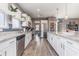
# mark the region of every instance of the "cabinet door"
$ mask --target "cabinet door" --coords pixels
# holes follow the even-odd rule
[[[13,18],[12,19],[12,27],[13,29],[17,29],[21,28],[21,23],[19,19]]]
[[[47,39],[49,43],[49,33],[47,33]]]
[[[53,36],[53,44],[52,44],[54,49],[57,51],[57,37],[55,36]]]
[[[68,45],[65,45],[65,56],[79,56],[79,50],[78,50],[75,48]]]
[[[0,56],[5,56],[5,50],[4,49],[0,51]]]
[[[50,42],[51,46],[53,46],[53,35],[51,35]]]
[[[5,55],[8,56],[16,56],[16,45],[14,45],[16,44],[12,45],[6,48],[5,51]]]
[[[49,42],[51,45],[51,42],[52,36],[50,32],[49,37]]]
[[[58,37],[57,44],[57,53],[61,56],[65,55],[64,54],[64,44],[62,38]]]

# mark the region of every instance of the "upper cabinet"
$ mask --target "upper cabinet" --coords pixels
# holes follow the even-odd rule
[[[20,21],[21,22],[21,26],[26,27],[27,26],[31,27],[32,22],[31,21],[31,17],[29,16],[25,13],[20,10],[17,6],[13,4],[9,4],[9,10],[11,11],[10,14],[11,16],[12,14],[12,17]],[[16,22],[18,22],[17,20]]]
[[[6,13],[8,13],[9,9],[8,11],[8,3],[0,3],[0,10],[1,10]]]
[[[27,27],[32,27],[31,17],[26,14],[22,14],[22,26],[24,27],[29,26]]]
[[[20,29],[21,28],[22,29],[22,25],[23,27],[30,26],[31,27],[32,26],[31,17],[26,14],[26,13],[24,13],[22,10],[20,10],[20,8],[18,8],[18,6],[16,4],[13,4],[13,3],[0,3],[0,28],[4,29],[3,28],[10,28],[11,29],[12,28],[12,29],[17,29],[17,28]],[[10,27],[11,27],[11,28]]]
[[[17,18],[12,18],[12,29],[21,29],[21,24],[20,20],[16,19]]]
[[[22,13],[18,7],[17,8],[15,4],[8,4],[8,8],[9,12],[8,14],[15,18],[20,19],[21,19],[21,15]]]

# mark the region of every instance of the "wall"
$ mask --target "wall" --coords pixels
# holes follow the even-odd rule
[[[55,17],[51,17],[49,18],[48,19],[48,27],[49,29],[48,30],[53,32],[56,31],[56,18]]]

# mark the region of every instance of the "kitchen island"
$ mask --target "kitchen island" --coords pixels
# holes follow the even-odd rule
[[[48,41],[58,54],[58,55],[63,56],[79,56],[79,38],[78,34],[74,34],[76,35],[62,33],[61,32],[56,34],[55,32],[48,32],[48,36],[47,34],[48,38]]]

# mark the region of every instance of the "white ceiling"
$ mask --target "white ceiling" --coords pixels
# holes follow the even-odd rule
[[[31,16],[33,17],[37,17],[38,13],[37,10],[39,7],[40,11],[41,12],[39,12],[41,16],[41,17],[45,17],[54,16],[56,17],[57,13],[56,9],[59,8],[58,15],[59,18],[61,18],[65,17],[66,9],[66,3],[19,3],[19,6],[27,13]],[[71,4],[67,4],[67,14],[69,18],[79,18],[79,4],[77,3],[69,3]]]

